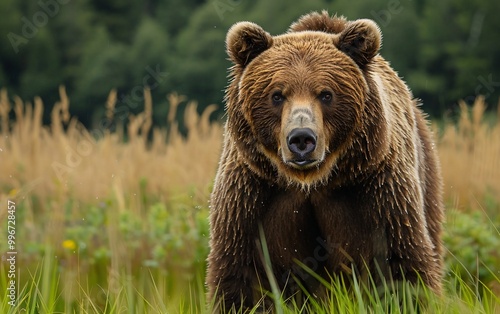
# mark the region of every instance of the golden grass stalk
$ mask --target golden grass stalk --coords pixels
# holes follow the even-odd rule
[[[150,87],[145,87],[144,90],[144,103],[145,107],[144,114],[144,121],[141,127],[141,134],[145,142],[148,138],[148,134],[151,128],[153,123],[152,118],[152,106],[153,108],[152,101],[151,92],[149,88]]]
[[[7,91],[4,87],[0,92],[0,121],[2,124],[0,131],[1,131],[3,135],[8,133],[9,121],[9,113],[11,109],[11,106],[8,98],[8,94]]]
[[[116,89],[112,89],[109,94],[106,103],[106,118],[110,121],[113,119],[114,115],[114,111],[117,99],[117,93]]]
[[[167,98],[169,102],[170,108],[169,106],[169,111],[167,119],[167,123],[170,124],[174,123],[177,111],[179,104],[186,100],[186,97],[182,95],[179,95],[175,92],[168,95]]]
[[[61,109],[61,117],[63,122],[66,123],[69,121],[70,117],[69,109],[69,105],[70,103],[66,93],[65,87],[61,85],[60,87],[59,85],[59,90]]]

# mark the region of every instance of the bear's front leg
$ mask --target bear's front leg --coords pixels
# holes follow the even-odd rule
[[[213,313],[245,313],[245,311],[253,306],[255,302],[253,298],[253,282],[252,277],[253,267],[250,265],[237,265],[234,261],[237,257],[227,255],[220,258],[215,258],[216,249],[214,254],[209,255],[209,264],[207,278],[207,283],[209,290],[208,300],[210,305],[213,306]]]
[[[441,291],[442,271],[442,261],[439,251],[440,239],[431,237],[428,219],[420,188],[414,182],[405,184],[386,184],[382,196],[381,207],[377,209],[385,226],[388,250],[387,261],[390,265],[391,279],[398,281],[405,280],[417,285],[420,281],[437,293]],[[413,182],[407,179],[407,182]]]
[[[415,284],[422,282],[438,293],[441,286],[442,264],[440,256],[436,248],[439,243],[433,243],[429,233],[425,212],[418,188],[412,184],[400,185],[385,183],[374,187],[365,185],[338,188],[316,194],[313,203],[319,227],[327,242],[328,254],[327,267],[330,272],[339,273],[355,269],[360,272],[361,277],[372,276],[376,284],[380,284],[384,281],[400,281],[405,280]]]
[[[210,225],[211,233],[210,246],[211,250],[208,259],[207,281],[209,302],[214,303],[214,312],[236,311],[245,310],[254,306],[259,301],[255,290],[258,286],[259,267],[254,260],[259,257],[256,251],[256,241],[258,237],[258,222],[263,212],[267,190],[262,188],[263,185],[248,168],[243,165],[232,168],[233,164],[223,166],[216,180],[211,200]]]

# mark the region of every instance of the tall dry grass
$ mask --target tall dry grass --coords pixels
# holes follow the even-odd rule
[[[487,207],[491,210],[495,210],[498,216],[500,209],[500,100],[498,104],[497,117],[492,117],[490,122],[485,121],[485,113],[486,105],[484,97],[478,97],[470,109],[463,101],[459,102],[460,109],[457,123],[446,122],[439,140],[439,152],[444,180],[445,199],[456,208],[463,209],[483,209]]]
[[[0,92],[0,119],[1,123],[0,152],[0,172],[2,176],[0,183],[3,193],[36,195],[42,200],[56,200],[70,197],[86,202],[90,202],[112,196],[123,198],[135,195],[144,188],[153,195],[168,195],[180,191],[193,190],[196,195],[205,196],[215,172],[221,143],[222,126],[209,123],[209,116],[215,109],[214,105],[210,106],[199,116],[196,110],[196,102],[188,102],[185,109],[185,121],[188,131],[187,137],[181,136],[174,118],[178,107],[184,101],[184,97],[174,94],[169,95],[170,111],[168,118],[170,129],[152,127],[152,114],[153,106],[149,90],[144,90],[145,108],[143,112],[135,116],[131,115],[126,137],[121,130],[111,133],[104,128],[87,129],[80,124],[77,119],[69,114],[69,101],[64,89],[60,87],[60,101],[53,106],[50,126],[42,125],[43,104],[41,98],[35,98],[34,103],[23,103],[17,96],[11,104],[5,89]],[[107,119],[112,119],[112,112],[116,102],[116,92],[112,91],[106,103]],[[9,113],[13,109],[16,118],[9,120]]]
[[[184,113],[184,121],[188,131],[187,137],[181,136],[175,118],[179,105],[186,101],[183,96],[172,94],[168,96],[170,107],[167,119],[169,129],[152,127],[152,116],[153,106],[149,90],[144,90],[144,111],[136,116],[130,116],[126,135],[120,130],[112,133],[104,129],[86,129],[69,112],[69,101],[64,88],[60,87],[60,100],[52,107],[51,124],[47,126],[42,125],[43,104],[41,98],[34,98],[34,104],[24,102],[16,96],[11,103],[5,89],[0,92],[0,161],[0,184],[2,194],[35,195],[40,200],[39,205],[73,198],[85,203],[98,201],[110,197],[118,198],[121,209],[128,205],[134,207],[134,199],[139,199],[143,192],[162,198],[189,190],[199,199],[207,199],[211,183],[215,173],[222,140],[222,126],[217,123],[209,123],[209,116],[215,109],[214,105],[208,107],[200,116],[197,112],[195,102],[187,102]],[[485,100],[479,96],[471,109],[460,102],[460,115],[457,123],[447,122],[440,133],[438,145],[445,185],[445,199],[458,208],[477,208],[484,205],[485,198],[500,204],[500,118],[496,117],[492,123],[484,122]],[[116,92],[112,90],[106,103],[106,119],[112,119],[116,100]],[[14,119],[8,119],[11,109],[14,113]]]

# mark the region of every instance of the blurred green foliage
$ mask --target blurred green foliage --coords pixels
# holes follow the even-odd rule
[[[423,100],[425,110],[436,115],[455,106],[456,100],[461,99],[471,102],[476,95],[483,94],[489,103],[495,103],[500,95],[500,43],[498,39],[500,2],[493,0],[468,1],[464,0],[446,0],[435,2],[424,0],[361,0],[356,2],[345,0],[317,0],[305,2],[250,0],[190,0],[150,1],[86,0],[79,1],[47,0],[34,1],[20,0],[3,0],[0,4],[0,12],[4,13],[0,23],[0,86],[9,88],[10,95],[16,94],[28,101],[38,94],[50,106],[57,100],[58,84],[66,85],[71,100],[72,112],[89,127],[96,123],[103,113],[103,105],[110,90],[117,88],[119,105],[128,106],[133,114],[142,107],[142,86],[151,86],[155,107],[167,107],[166,94],[174,90],[200,102],[199,111],[212,103],[222,104],[229,63],[226,59],[224,41],[227,30],[233,23],[242,20],[254,21],[273,34],[282,33],[301,15],[313,10],[327,9],[331,14],[338,12],[349,19],[371,18],[379,24],[384,36],[382,53],[409,84],[417,97]],[[155,110],[155,123],[165,124],[165,110]]]
[[[112,256],[131,261],[132,269],[139,269],[143,267],[156,268],[167,272],[182,269],[186,276],[192,275],[192,267],[204,265],[208,250],[208,209],[194,205],[187,196],[178,203],[155,203],[146,208],[146,213],[136,213],[130,210],[126,210],[116,213],[116,205],[111,200],[98,206],[91,206],[86,209],[82,218],[77,220],[73,217],[69,217],[65,232],[65,241],[73,241],[76,246],[73,253],[77,252],[80,259],[84,260],[91,265],[100,265],[109,263]]]
[[[455,210],[449,210],[443,239],[447,252],[445,261],[448,270],[454,272],[466,282],[472,285],[479,281],[488,284],[493,282],[497,282],[500,277],[500,216],[498,213],[494,216],[490,217],[478,211],[470,213],[466,213]]]

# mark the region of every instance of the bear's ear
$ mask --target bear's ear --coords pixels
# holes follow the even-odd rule
[[[376,23],[368,19],[361,19],[349,23],[345,29],[340,33],[337,44],[337,48],[351,57],[360,67],[364,67],[379,51],[381,44],[381,33],[379,28]]]
[[[256,24],[249,22],[240,22],[233,25],[228,31],[226,39],[226,44],[227,54],[234,63],[243,67],[247,65],[253,59],[272,45],[272,36]]]

